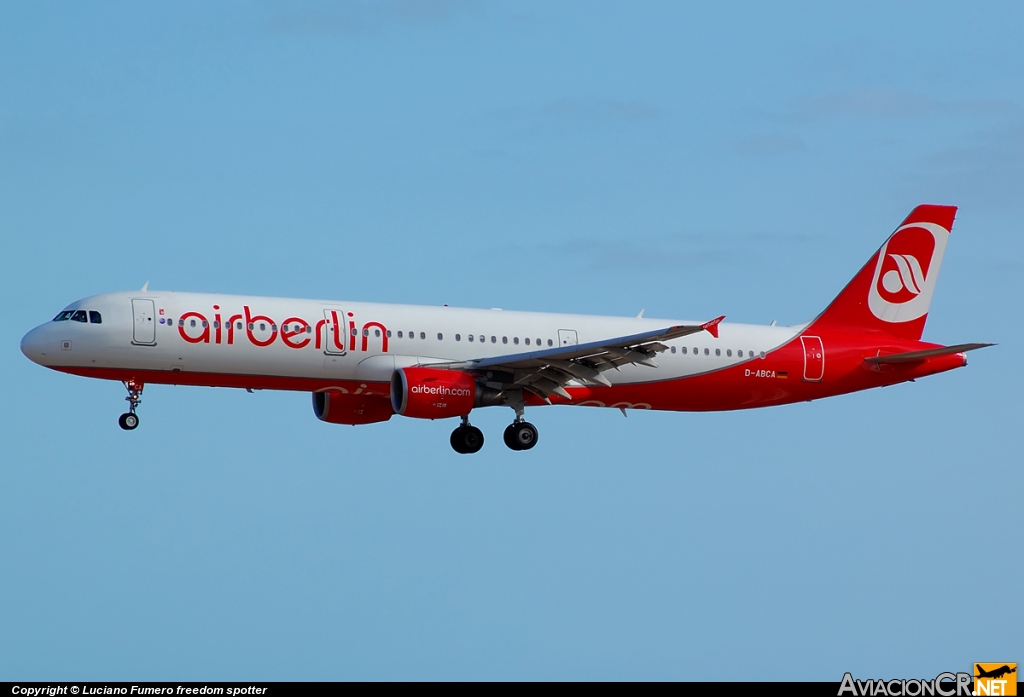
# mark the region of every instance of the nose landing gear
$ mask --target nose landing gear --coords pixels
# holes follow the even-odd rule
[[[133,430],[139,426],[139,419],[135,412],[141,400],[144,384],[130,380],[123,383],[128,392],[128,396],[124,399],[129,402],[129,411],[121,415],[118,420],[119,426],[124,430],[128,431]]]
[[[450,444],[455,451],[460,454],[472,454],[477,452],[483,447],[484,441],[483,433],[477,428],[469,424],[468,416],[464,416],[462,420],[462,424],[453,431],[450,438]]]

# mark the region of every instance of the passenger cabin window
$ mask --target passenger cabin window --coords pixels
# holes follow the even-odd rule
[[[553,344],[553,340],[552,339],[548,339],[547,341],[547,345],[550,346],[554,345]]]
[[[87,322],[87,316],[85,310],[79,310],[74,312],[70,319],[74,321],[85,323]]]
[[[73,311],[61,311],[58,315],[54,317],[53,321],[65,321],[69,320],[74,313]]]

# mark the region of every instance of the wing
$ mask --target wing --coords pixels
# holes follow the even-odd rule
[[[646,332],[587,343],[448,364],[448,368],[486,375],[487,384],[497,389],[526,389],[548,401],[552,394],[568,399],[572,398],[564,388],[571,381],[587,384],[607,386],[612,385],[602,373],[630,364],[658,367],[652,359],[659,353],[670,348],[662,342],[707,330],[717,339],[719,323],[725,318],[721,317],[699,325],[678,325]]]

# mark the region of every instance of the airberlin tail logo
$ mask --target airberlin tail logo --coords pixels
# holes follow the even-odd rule
[[[887,241],[878,254],[878,259],[868,296],[868,304],[871,311],[877,318],[887,322],[905,322],[920,318],[927,313],[937,278],[949,231],[935,223],[920,222],[902,226]]]

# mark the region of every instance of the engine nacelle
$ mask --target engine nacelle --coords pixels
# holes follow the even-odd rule
[[[337,392],[314,392],[312,395],[314,415],[322,421],[335,424],[358,425],[385,421],[389,420],[394,413],[389,400],[381,396],[344,394]]]
[[[407,417],[433,419],[467,415],[475,405],[477,390],[476,382],[472,375],[460,371],[421,367],[400,368],[393,373],[391,383],[391,406],[394,412]]]

